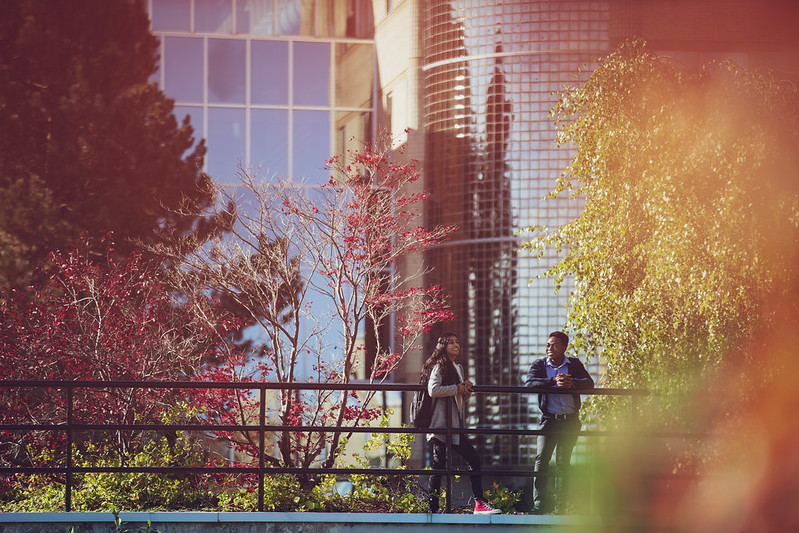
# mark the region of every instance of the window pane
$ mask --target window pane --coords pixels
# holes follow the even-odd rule
[[[346,17],[346,24],[345,29],[347,37],[369,38],[373,33],[374,27],[374,23],[373,19],[374,11],[373,3],[368,0],[350,0],[344,8],[345,12],[336,14],[337,21],[343,17]],[[344,7],[337,3],[336,7],[340,9]],[[387,13],[390,13],[390,5],[387,9]],[[338,30],[339,25],[337,23],[337,36],[339,35]]]
[[[358,111],[338,111],[335,116],[335,130],[337,133],[336,144],[333,151],[338,154],[342,154],[348,151],[357,151],[362,147],[362,143],[370,144],[372,136],[371,112]]]
[[[320,184],[328,182],[328,172],[324,170],[325,163],[330,156],[330,114],[326,111],[306,111],[301,110],[293,112],[293,174],[296,179],[308,178],[308,182]]]
[[[288,110],[267,110],[253,109],[251,113],[251,163],[254,170],[260,165],[262,169],[262,177],[267,178],[274,174],[285,178],[288,174]]]
[[[238,163],[244,161],[245,151],[245,111],[241,109],[231,109],[209,108],[208,113],[208,145],[207,166],[209,174],[216,179],[222,181],[232,181],[237,171]]]
[[[190,31],[190,0],[153,0],[152,9],[152,26],[153,30],[169,30]]]
[[[245,2],[243,1],[237,1],[237,33],[250,33],[255,34],[270,35],[274,34],[274,0],[249,0]]]
[[[246,44],[245,40],[217,39],[208,39],[209,86],[209,102],[220,103],[245,103],[245,76]]]
[[[230,0],[195,0],[195,31],[206,32],[230,33],[232,29],[231,18],[231,4]]]
[[[373,81],[373,46],[369,44],[335,44],[336,58],[335,102],[337,106],[346,107],[370,107]]]
[[[170,97],[178,101],[203,102],[203,62],[202,57],[203,47],[202,40],[198,38],[172,37],[167,37],[165,41],[165,56],[163,63],[165,70],[165,93]]]
[[[300,34],[301,21],[302,17],[302,0],[278,0],[278,33],[282,35],[296,35]],[[306,31],[305,33],[310,33]]]
[[[253,41],[251,45],[252,62],[251,75],[252,84],[251,93],[252,104],[288,105],[288,42],[282,41]]]
[[[329,99],[328,92],[330,67],[329,62],[330,43],[316,43],[298,42],[294,44],[294,55],[293,62],[294,68],[293,81],[294,105],[329,105]]]

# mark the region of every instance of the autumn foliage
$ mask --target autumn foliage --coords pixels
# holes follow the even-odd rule
[[[113,260],[113,243],[106,238],[107,257],[91,260],[89,250],[98,246],[86,239],[69,251],[50,255],[53,267],[42,286],[25,295],[15,290],[0,302],[0,380],[109,381],[217,380],[235,376],[228,370],[242,364],[242,354],[224,338],[241,325],[240,321],[207,298],[202,301],[177,300],[139,255],[132,255],[125,264]],[[228,404],[225,393],[210,394],[189,389],[102,387],[76,389],[72,415],[75,423],[102,424],[160,423],[173,416],[180,405],[203,405],[208,413]],[[66,419],[66,389],[56,388],[1,389],[0,417],[4,422],[37,423],[63,423]],[[58,450],[63,455],[64,432],[30,432],[22,436],[17,432],[6,432],[0,436],[0,460],[6,464],[37,466],[40,447]],[[141,436],[116,431],[111,439],[106,434],[88,433],[80,440],[101,447],[104,453],[112,453],[122,461],[137,449]],[[202,308],[207,316],[215,316],[212,324],[197,318],[196,308]]]
[[[391,148],[390,139],[384,137],[375,145],[335,156],[328,161],[329,182],[316,185],[285,179],[263,180],[247,168],[240,171],[241,182],[234,187],[217,185],[213,192],[217,202],[208,217],[231,217],[231,232],[201,246],[186,236],[173,247],[160,247],[156,251],[175,265],[169,282],[185,292],[216,293],[255,325],[254,330],[264,340],[260,379],[284,383],[308,380],[317,383],[346,384],[357,378],[379,383],[386,378],[408,351],[417,347],[417,338],[434,324],[453,318],[441,287],[424,285],[426,270],[421,261],[399,264],[442,241],[453,229],[447,227],[425,228],[421,223],[421,208],[428,195],[417,187],[420,174],[413,161],[404,161]],[[381,409],[369,405],[374,393],[359,395],[346,390],[342,393],[333,391],[282,391],[277,407],[270,410],[269,417],[284,425],[355,426],[375,418]],[[266,460],[279,465],[308,466],[325,454],[325,466],[332,466],[341,450],[343,432],[316,433],[285,432],[277,437],[277,451]],[[254,405],[243,404],[240,422],[257,412]],[[250,451],[255,443],[244,440],[239,444]],[[389,316],[394,316],[394,330],[390,329]],[[365,338],[375,339],[367,350]]]
[[[346,387],[354,381],[382,382],[432,325],[452,318],[445,293],[438,287],[424,285],[425,268],[418,253],[442,241],[453,228],[423,228],[420,209],[427,196],[416,183],[420,175],[413,162],[395,162],[388,143],[330,159],[330,182],[313,186],[279,178],[265,184],[246,171],[238,188],[218,185],[210,192],[217,200],[206,216],[227,220],[229,232],[204,241],[176,233],[165,240],[174,244],[149,247],[147,256],[135,254],[120,262],[111,237],[84,238],[70,250],[52,254],[42,282],[27,292],[9,291],[0,299],[0,380],[52,380],[52,388],[0,387],[0,418],[4,423],[63,424],[69,404],[73,423],[98,425],[183,424],[210,426],[206,431],[115,429],[88,429],[72,432],[72,461],[84,465],[241,466],[264,458],[268,465],[285,467],[334,466],[352,432],[348,429],[376,420],[383,408],[372,400],[373,392],[360,393]],[[15,429],[0,433],[0,465],[17,467],[64,466],[68,440],[64,431]],[[85,477],[77,496],[87,508],[114,501],[120,491],[131,491],[130,476],[93,475]],[[303,382],[341,385],[339,390],[276,389],[263,398],[240,384],[263,381],[286,384]],[[5,495],[49,490],[50,481],[14,475],[0,490]],[[213,483],[217,493],[240,483],[252,489],[252,478],[226,475],[197,478],[201,484]],[[258,431],[232,430],[230,425],[258,425],[263,408],[268,423],[294,427],[262,438]],[[233,388],[128,386],[141,381],[238,384]],[[139,479],[143,491],[153,494],[163,481],[158,477]],[[78,381],[71,404],[60,381]],[[113,494],[106,499],[92,496],[103,482]],[[307,426],[331,426],[331,431],[307,431]],[[319,480],[305,477],[302,482],[307,490]],[[212,424],[227,425],[227,430],[211,429]],[[145,257],[161,257],[157,264]]]

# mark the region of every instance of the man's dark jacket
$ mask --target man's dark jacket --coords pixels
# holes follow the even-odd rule
[[[556,384],[554,378],[547,378],[547,356],[534,361],[527,374],[525,386],[529,387],[559,389]],[[594,387],[594,382],[582,363],[578,358],[571,357],[567,357],[568,367],[568,373],[572,376],[574,389],[589,389]],[[547,407],[548,395],[543,393],[538,395],[538,401],[539,407],[542,413],[549,413]],[[581,406],[580,394],[572,394],[578,411]]]

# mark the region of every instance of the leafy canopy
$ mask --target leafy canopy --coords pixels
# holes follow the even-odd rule
[[[712,63],[693,73],[666,57],[655,56],[641,43],[630,43],[601,60],[585,84],[562,91],[553,112],[558,130],[558,144],[574,146],[574,156],[550,196],[564,194],[585,199],[584,211],[578,218],[558,228],[539,228],[527,247],[541,254],[555,248],[560,260],[546,272],[559,288],[566,277],[574,278],[575,287],[570,296],[568,327],[575,335],[574,349],[590,355],[601,354],[607,362],[606,384],[621,387],[653,387],[665,391],[675,391],[724,364],[732,349],[755,333],[755,326],[769,323],[769,300],[782,291],[781,280],[795,279],[799,210],[799,151],[799,104],[796,87],[729,62]]]

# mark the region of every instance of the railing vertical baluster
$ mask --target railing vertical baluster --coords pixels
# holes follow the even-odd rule
[[[454,403],[454,398],[447,397],[445,402],[446,404],[446,415],[445,419],[446,423],[446,479],[447,481],[446,486],[445,509],[446,513],[451,512],[452,475],[452,418],[451,414],[452,408],[450,402],[451,399]]]
[[[67,397],[66,402],[66,467],[65,492],[65,511],[70,513],[72,501],[71,495],[72,485],[72,470],[73,466],[72,455],[73,433],[72,429],[73,419],[73,388],[71,383],[67,383],[66,388]]]
[[[266,389],[262,386],[259,390],[260,396],[259,419],[259,469],[258,508],[259,512],[263,512],[264,508],[265,478],[265,459],[264,455],[265,441],[266,409]]]
[[[388,442],[389,442],[390,434],[388,434],[383,442],[383,467],[388,469],[389,465]],[[386,413],[388,406],[387,399],[387,395],[386,391],[382,391],[382,405],[383,413]]]

